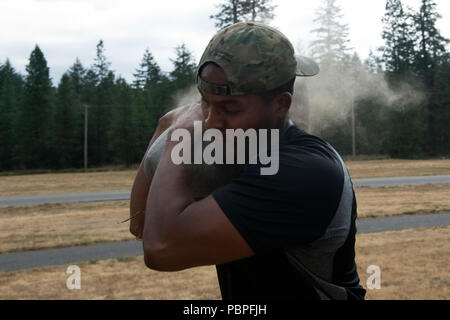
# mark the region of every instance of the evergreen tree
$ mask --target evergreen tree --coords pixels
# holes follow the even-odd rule
[[[0,154],[0,170],[7,170],[13,168],[15,165],[15,146],[17,142],[18,134],[17,135],[18,122],[18,111],[22,96],[23,86],[23,79],[14,69],[7,59],[6,63],[0,67],[0,139],[1,143]]]
[[[311,53],[316,60],[321,63],[321,68],[324,69],[329,66],[333,66],[347,59],[349,55],[348,52],[351,49],[347,47],[348,39],[348,26],[340,22],[342,18],[341,9],[336,4],[336,0],[323,0],[323,6],[316,10],[316,17],[314,22],[319,26],[311,31],[316,34],[317,39],[311,42]]]
[[[133,121],[135,128],[134,128],[136,136],[136,146],[137,150],[135,162],[140,162],[143,156],[145,151],[147,150],[148,144],[156,128],[159,118],[158,116],[151,117],[151,111],[156,110],[156,105],[154,109],[153,108],[149,109],[148,104],[148,100],[145,96],[145,91],[141,90],[135,90],[135,94],[133,100],[133,106],[132,104],[134,120]]]
[[[82,94],[83,86],[83,79],[86,73],[86,71],[78,58],[76,58],[76,62],[72,65],[68,71],[68,75],[74,87],[74,89],[77,95],[81,95]]]
[[[242,5],[242,12],[245,21],[252,21],[266,23],[274,19],[274,10],[277,6],[271,5],[271,0],[246,0]]]
[[[51,161],[52,129],[52,123],[51,123],[53,92],[52,86],[46,59],[40,48],[36,45],[29,58],[29,63],[26,67],[27,76],[26,74],[24,93],[24,100],[19,117],[20,129],[18,142],[20,161],[28,168],[36,168],[49,167]]]
[[[105,50],[103,40],[100,40],[97,45],[96,48],[96,55],[92,69],[96,75],[98,80],[98,82],[102,82],[103,80],[107,78],[109,72],[109,68],[111,64],[107,59],[104,53]]]
[[[56,150],[54,152],[56,160],[55,165],[59,168],[80,167],[83,162],[83,112],[80,100],[76,92],[75,84],[68,73],[62,76],[57,92],[54,117],[55,129],[54,145]]]
[[[209,17],[216,20],[215,24],[216,28],[221,29],[231,25],[238,22],[244,21],[244,17],[243,7],[246,1],[244,0],[225,0],[216,7],[221,11],[216,14]]]
[[[173,83],[174,90],[181,90],[186,88],[191,85],[195,84],[195,77],[197,65],[194,61],[192,53],[187,49],[185,44],[183,43],[176,47],[176,60],[171,60],[174,66],[174,70],[170,73],[170,77]]]
[[[385,46],[381,47],[382,57],[386,70],[396,79],[407,76],[413,62],[414,52],[414,42],[411,18],[411,14],[404,10],[401,0],[387,0],[385,8],[386,10],[385,14],[382,19],[383,27],[382,37],[385,42]]]
[[[270,21],[274,18],[274,10],[277,6],[271,5],[271,0],[223,0],[217,7],[220,11],[214,15],[211,15],[210,18],[216,20],[215,25],[219,30],[238,22],[249,21],[261,22],[266,23]]]
[[[377,57],[373,51],[371,49],[367,58],[364,62],[364,65],[367,71],[372,74],[381,73],[385,72],[384,71],[382,67],[382,62],[381,58]]]
[[[95,166],[104,165],[110,162],[108,137],[110,129],[112,108],[115,103],[116,90],[115,89],[115,74],[109,69],[110,65],[104,53],[104,45],[101,39],[96,47],[96,55],[93,66],[86,73],[83,94],[83,103],[86,103],[89,107],[88,132],[88,145],[89,163]]]
[[[134,75],[135,79],[133,84],[135,88],[142,88],[150,86],[155,85],[161,82],[163,76],[160,68],[155,61],[153,56],[147,48],[139,67]]]
[[[442,36],[436,26],[436,21],[442,16],[437,12],[435,2],[431,0],[422,0],[420,10],[414,15],[415,29],[417,40],[416,45],[415,68],[417,73],[424,83],[427,93],[427,115],[428,113],[426,136],[426,146],[429,155],[435,155],[449,152],[442,148],[441,141],[443,132],[448,131],[448,123],[444,124],[444,128],[440,128],[440,118],[445,117],[448,112],[448,105],[443,107],[440,101],[445,92],[438,91],[437,88],[446,88],[436,83],[438,71],[448,63],[448,54],[445,47],[450,41]],[[448,84],[448,76],[440,79]]]
[[[115,74],[110,70],[107,75],[99,84],[95,89],[94,103],[89,106],[89,145],[88,143],[90,163],[94,165],[104,165],[110,163],[109,145],[108,141],[113,107],[116,103],[116,98],[117,92],[115,84]]]
[[[117,79],[115,86],[117,91],[117,93],[115,104],[112,110],[112,119],[109,137],[109,145],[110,151],[117,163],[123,163],[128,167],[135,162],[138,144],[136,130],[134,111],[131,102],[132,98],[131,89],[124,79]]]

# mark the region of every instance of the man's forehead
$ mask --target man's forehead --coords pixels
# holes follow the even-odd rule
[[[213,63],[208,63],[203,66],[201,70],[200,75],[203,79],[211,83],[220,84],[228,84],[228,80],[226,75],[223,69]]]
[[[246,97],[244,96],[235,96],[229,95],[225,96],[217,95],[203,91],[204,90],[199,89],[200,95],[201,93],[202,98],[208,101],[212,100],[216,103],[221,104],[228,104],[239,105],[243,103],[242,98]]]

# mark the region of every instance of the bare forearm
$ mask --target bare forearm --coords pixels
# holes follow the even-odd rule
[[[155,241],[159,241],[162,239],[167,239],[167,235],[170,231],[171,227],[177,216],[189,205],[195,201],[189,186],[189,174],[187,165],[183,164],[179,165],[175,165],[171,159],[171,151],[176,142],[171,142],[169,138],[152,182],[148,196],[145,215],[144,240]]]
[[[143,229],[145,215],[142,213],[136,216],[136,214],[145,210],[146,205],[147,197],[151,183],[151,179],[149,180],[146,176],[144,172],[144,163],[146,156],[147,152],[154,142],[170,125],[170,121],[160,121],[160,122],[150,142],[146,152],[143,158],[139,167],[131,190],[130,201],[130,218],[133,218],[130,222],[130,232],[137,237],[141,238]]]

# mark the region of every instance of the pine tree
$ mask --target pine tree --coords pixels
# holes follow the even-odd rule
[[[115,84],[115,74],[110,70],[107,75],[99,84],[95,89],[94,103],[89,106],[89,146],[90,161],[94,165],[104,165],[109,163],[110,157],[108,146],[109,133],[112,119],[112,109],[116,102],[117,90]]]
[[[148,105],[148,100],[145,96],[145,91],[141,90],[135,90],[135,94],[133,100],[132,106],[134,119],[133,120],[135,126],[134,130],[135,130],[137,145],[136,144],[137,152],[135,161],[140,162],[147,148],[149,142],[156,128],[159,118],[156,117],[152,118],[151,115],[151,111],[153,111],[153,108],[150,109]]]
[[[405,77],[410,73],[414,55],[414,42],[411,17],[410,13],[404,10],[401,0],[387,0],[385,8],[386,10],[385,14],[382,19],[383,27],[382,37],[385,41],[385,45],[379,49],[382,51],[382,58],[386,69],[394,78]]]
[[[55,151],[56,165],[58,168],[79,167],[82,165],[83,153],[83,136],[82,132],[83,124],[83,112],[80,100],[76,92],[75,84],[67,72],[62,77],[57,90],[57,94],[55,106],[54,120],[55,124]]]
[[[246,1],[240,0],[225,0],[216,7],[221,11],[216,14],[209,17],[216,20],[215,24],[216,28],[221,29],[231,25],[238,22],[244,21],[243,7]]]
[[[23,92],[23,79],[14,69],[8,60],[6,60],[5,64],[0,66],[0,139],[1,143],[0,154],[0,170],[7,170],[15,167],[15,147],[18,137],[17,131],[18,127],[18,111]]]
[[[99,82],[101,82],[106,78],[107,78],[109,72],[109,68],[111,64],[107,59],[104,53],[105,50],[103,40],[100,40],[97,45],[96,48],[96,56],[94,60],[95,62],[92,68],[97,77]]]
[[[96,55],[93,66],[86,73],[83,95],[83,102],[89,106],[88,133],[88,145],[89,163],[95,166],[107,164],[110,159],[108,138],[111,122],[111,109],[115,102],[116,91],[115,86],[115,77],[114,72],[109,69],[111,64],[108,61],[104,53],[104,44],[101,39],[96,47]]]
[[[368,72],[373,74],[378,73],[383,73],[384,71],[382,67],[382,63],[381,58],[377,57],[375,54],[371,49],[366,60],[364,60],[364,65],[366,69]]]
[[[81,95],[82,94],[83,84],[83,79],[86,73],[86,71],[78,58],[76,58],[76,62],[72,65],[68,71],[68,75],[71,80],[77,95]]]
[[[267,23],[273,19],[275,6],[271,4],[271,0],[223,0],[220,4],[216,6],[220,11],[214,15],[211,15],[210,18],[216,20],[215,24],[216,28],[221,29],[238,22],[251,21]]]
[[[124,79],[119,78],[115,85],[117,92],[115,104],[112,110],[112,120],[109,135],[109,144],[110,152],[113,156],[116,163],[123,163],[128,167],[135,162],[138,142],[137,140],[134,110],[131,102],[132,98],[131,89]]]
[[[316,17],[314,22],[319,26],[311,31],[316,34],[317,40],[312,41],[311,46],[311,53],[316,60],[321,63],[322,69],[335,65],[347,59],[349,55],[348,52],[351,49],[347,47],[348,39],[348,26],[340,22],[342,18],[341,9],[336,4],[336,0],[322,0],[323,6],[316,10]]]
[[[245,0],[242,6],[242,12],[245,21],[252,21],[266,23],[274,19],[274,10],[277,6],[271,5],[271,0]]]
[[[436,5],[434,1],[430,0],[422,0],[422,4],[418,12],[414,15],[415,29],[417,40],[417,47],[416,51],[415,64],[417,71],[424,81],[428,89],[432,89],[434,85],[434,81],[437,64],[439,64],[441,58],[445,56],[446,52],[445,46],[449,43],[448,39],[444,38],[436,27],[436,22],[441,16],[436,10]]]
[[[29,63],[26,67],[27,74],[25,81],[24,102],[19,116],[20,130],[20,138],[18,139],[20,152],[21,162],[28,168],[38,168],[47,167],[51,164],[52,128],[51,118],[52,110],[53,91],[46,59],[40,48],[36,45],[29,58]]]
[[[185,44],[183,43],[176,47],[176,60],[171,60],[174,66],[174,70],[170,73],[170,77],[173,83],[175,90],[182,90],[195,83],[195,75],[197,66],[194,60],[192,53],[187,49]]]
[[[136,88],[142,88],[150,86],[155,85],[161,82],[163,76],[160,68],[154,59],[153,55],[150,53],[149,49],[146,49],[142,60],[139,66],[134,75],[135,79],[132,85]]]
[[[448,122],[442,129],[440,126],[440,119],[448,113],[448,105],[444,106],[440,103],[441,95],[446,93],[439,91],[440,85],[436,83],[437,75],[439,71],[448,61],[448,54],[445,47],[450,41],[442,36],[436,26],[436,21],[442,16],[437,12],[435,2],[431,0],[422,0],[420,9],[414,16],[415,29],[417,40],[416,45],[415,68],[417,73],[422,80],[427,91],[427,112],[428,114],[426,136],[426,144],[428,154],[435,155],[448,152],[448,150],[443,149],[441,142],[446,131],[448,132]],[[441,80],[448,83],[448,75]]]

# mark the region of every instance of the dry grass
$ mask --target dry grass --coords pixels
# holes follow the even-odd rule
[[[129,223],[117,224],[117,222],[126,219],[129,214],[129,201],[109,201],[105,202],[53,204],[19,207],[8,207],[0,208],[0,253],[89,244],[103,242],[130,240],[134,238],[128,231]],[[450,211],[450,188],[448,184],[423,185],[392,187],[369,188],[365,187],[355,189],[358,202],[358,211],[359,217],[380,217],[405,214],[442,212]]]
[[[379,217],[406,214],[429,213],[450,212],[450,184],[429,184],[425,185],[397,186],[371,188],[373,187],[361,187],[355,188],[355,192],[357,199],[359,217]]]
[[[22,175],[16,176],[0,176],[0,196],[6,196],[30,195],[41,194],[61,193],[84,192],[104,191],[115,190],[130,190],[136,174],[136,170],[127,170],[125,171],[93,172],[89,173],[69,173],[47,174]]]
[[[13,176],[0,176],[0,196],[6,196],[29,195],[35,194],[56,193],[85,192],[117,190],[130,190],[137,170],[127,170],[125,171],[119,171],[79,173],[41,174]],[[450,174],[450,160],[400,160],[390,159],[388,160],[350,161],[346,162],[352,177],[352,178],[402,176],[412,176],[433,175]]]
[[[437,175],[446,175],[450,174],[450,159],[440,160],[410,160],[389,159],[385,160],[377,160],[355,161],[345,161],[352,179],[361,178],[385,177],[404,176],[414,176]]]
[[[179,272],[163,273],[146,269],[142,256],[133,258],[105,260],[79,263],[81,270],[81,290],[67,290],[66,281],[69,276],[66,272],[68,265],[40,268],[15,272],[0,272],[0,299],[220,299],[220,293],[214,266],[189,269]],[[365,271],[369,265],[378,265],[381,270],[381,290],[367,290],[367,299],[450,299],[450,278],[448,267],[450,260],[450,227],[445,227],[357,235],[356,257],[361,283],[365,288],[368,275]]]
[[[0,208],[0,253],[41,249],[46,248],[63,247],[103,242],[130,240],[134,238],[128,231],[129,223],[116,224],[129,216],[129,201],[109,201],[106,202],[52,204],[22,207],[12,207]]]
[[[450,299],[450,274],[449,270],[450,260],[450,227],[444,228],[423,228],[419,229],[358,235],[356,250],[357,263],[360,277],[363,285],[365,285],[368,277],[366,270],[369,265],[378,265],[381,270],[381,290],[368,290],[367,299]]]

